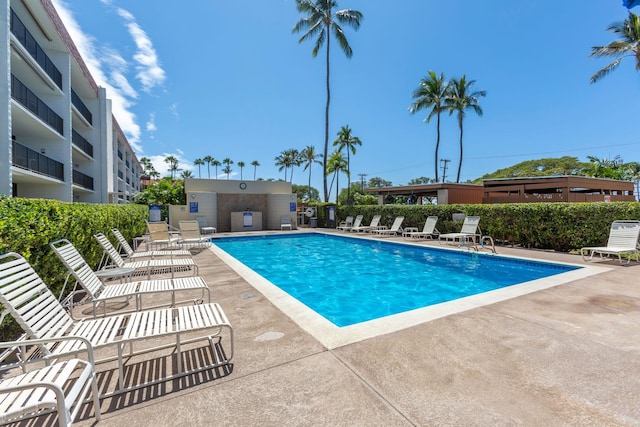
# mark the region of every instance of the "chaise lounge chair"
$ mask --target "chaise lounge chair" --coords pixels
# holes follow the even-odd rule
[[[201,234],[215,234],[217,231],[216,227],[210,226],[208,225],[207,218],[203,216],[197,216],[196,219],[198,221],[200,228]]]
[[[192,290],[202,290],[202,295],[199,301],[204,300],[204,294],[207,293],[209,303],[211,300],[210,289],[201,277],[187,277],[167,279],[139,281],[135,280],[128,283],[123,283],[115,285],[105,285],[86,262],[74,246],[68,240],[64,239],[50,243],[50,245],[56,255],[68,270],[68,274],[63,291],[71,275],[75,278],[75,285],[67,299],[72,302],[75,294],[81,291],[77,288],[78,284],[87,295],[87,300],[93,304],[93,316],[96,317],[96,312],[99,305],[103,304],[104,314],[106,316],[106,304],[109,300],[123,298],[135,298],[135,311],[142,310],[142,298],[143,294],[171,293],[171,307],[181,302],[194,302],[194,299],[176,302],[175,297],[176,292]],[[147,308],[158,308],[156,306]]]
[[[340,228],[339,229],[343,231],[351,231],[355,226],[356,228],[360,227],[363,219],[363,215],[357,215],[355,219],[351,225],[350,226],[344,225]]]
[[[628,264],[634,255],[637,262],[639,259],[639,249],[638,242],[640,235],[640,221],[630,220],[620,220],[614,221],[611,225],[609,236],[606,246],[596,247],[585,247],[581,248],[581,255],[584,261],[592,261],[594,254],[600,254],[601,258],[607,255],[617,255],[619,262],[622,263],[622,254],[630,255],[627,261]],[[590,253],[589,258],[585,257]]]
[[[403,237],[414,238],[425,238],[432,239],[440,234],[438,230],[435,228],[438,218],[437,216],[429,216],[426,220],[422,231],[418,231],[408,232],[403,233]]]
[[[190,257],[193,255],[187,250],[159,250],[136,252],[132,248],[122,234],[117,228],[110,229],[118,241],[116,249],[120,253],[124,252],[125,259],[147,258],[168,257],[179,257],[183,256]]]
[[[286,214],[288,215],[282,215],[280,218],[280,224],[281,230],[288,230],[292,231],[293,227],[290,215]]]
[[[193,245],[199,247],[206,247],[210,246],[209,238],[205,237],[201,234],[200,226],[197,220],[183,220],[179,221],[180,237],[178,241],[179,245]]]
[[[179,233],[174,232],[170,232],[169,225],[164,222],[147,222],[147,233],[149,238],[147,242],[147,248],[149,245],[153,249],[162,246],[169,248],[173,246],[179,246]]]
[[[476,242],[482,237],[478,233],[480,217],[476,216],[467,216],[464,220],[460,233],[448,233],[439,235],[439,242],[451,242],[463,245],[470,243],[475,246]]]
[[[347,216],[343,222],[342,220],[336,228],[338,230],[345,230],[352,227],[354,219],[353,216]]]
[[[116,249],[103,233],[98,233],[93,236],[104,250],[103,259],[100,266],[102,270],[108,274],[111,267],[118,269],[134,269],[134,272],[145,272],[149,280],[152,273],[163,273],[169,270],[173,279],[175,271],[180,271],[191,270],[193,275],[197,275],[198,267],[193,259],[188,258],[156,259],[125,262]]]
[[[95,370],[93,350],[90,343],[84,338],[66,337],[56,339],[26,340],[0,343],[0,348],[7,348],[1,356],[10,356],[16,348],[20,351],[21,356],[16,363],[6,363],[0,367],[0,424],[23,421],[31,418],[57,412],[59,427],[69,427],[77,416],[90,391],[92,395],[96,421],[101,419],[100,405]],[[88,360],[72,359],[52,362],[46,358],[36,357],[28,359],[23,357],[27,346],[44,345],[52,345],[64,341],[75,341],[85,348]],[[46,366],[28,371],[26,365],[44,362]]]
[[[233,356],[233,329],[219,304],[211,303],[117,315],[96,319],[86,319],[79,321],[72,319],[26,259],[16,253],[8,253],[0,256],[0,302],[4,309],[2,318],[9,313],[22,328],[29,339],[72,337],[84,338],[90,342],[96,351],[101,350],[106,357],[96,363],[118,360],[118,386],[116,391],[106,394],[111,395],[129,390],[137,389],[204,370],[229,364]],[[141,373],[127,377],[129,381],[138,382],[125,388],[125,346],[130,347],[126,359],[141,353],[148,353],[163,348],[175,347],[176,373],[144,382]],[[183,370],[182,344],[204,341],[209,343],[212,351],[210,363],[198,363],[196,359],[190,361],[189,369]],[[52,357],[75,354],[83,351],[82,345],[76,340],[53,345],[44,344],[39,346],[42,354]],[[221,345],[223,330],[228,331],[230,342],[230,355],[226,355]],[[172,342],[150,347],[161,337],[172,337]],[[134,343],[146,347],[134,352]]]
[[[354,226],[350,229],[348,230],[351,232],[371,232],[371,230],[376,230],[380,228],[379,224],[381,219],[381,215],[374,215],[369,225],[365,225],[355,226],[355,223]]]
[[[373,229],[370,231],[372,235],[375,235],[381,237],[387,237],[394,236],[403,232],[401,227],[404,220],[404,216],[396,217],[390,229]]]

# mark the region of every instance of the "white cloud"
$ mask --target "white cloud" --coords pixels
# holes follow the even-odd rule
[[[160,67],[157,55],[152,43],[146,33],[137,23],[131,13],[126,10],[121,8],[117,8],[117,13],[127,22],[126,26],[137,47],[137,51],[133,58],[138,64],[136,67],[137,72],[136,77],[141,83],[144,91],[148,92],[156,86],[162,85],[166,78],[165,71]]]
[[[150,113],[149,119],[146,124],[146,130],[149,132],[153,132],[157,130],[157,128],[155,124],[155,113]]]
[[[170,106],[170,110],[171,114],[176,118],[177,121],[179,118],[178,107],[179,106],[175,103]]]
[[[182,152],[175,153],[164,153],[161,155],[157,155],[147,156],[153,165],[155,170],[160,173],[160,177],[165,177],[170,176],[169,169],[169,164],[164,161],[169,156],[174,156],[178,161],[178,165],[179,171],[176,177],[179,177],[181,171],[186,170],[190,170],[193,174],[194,170],[194,166],[191,162],[184,157]]]

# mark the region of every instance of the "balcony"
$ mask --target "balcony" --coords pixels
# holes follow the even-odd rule
[[[88,108],[74,90],[72,88],[71,93],[71,99],[72,103],[76,108],[81,115],[85,118],[90,125],[92,125],[92,114]]]
[[[62,75],[61,73],[46,54],[13,10],[11,10],[10,25],[11,32],[42,69],[61,90],[62,88]]]
[[[74,169],[72,171],[72,176],[73,184],[80,186],[86,189],[93,190],[94,188],[94,181],[93,177],[87,175]]]
[[[76,131],[72,129],[72,143],[79,148],[79,149],[93,159],[93,145],[90,143]]]
[[[55,130],[61,135],[64,135],[63,130],[63,119],[50,108],[18,79],[13,74],[11,77],[11,97]]]
[[[13,140],[12,143],[12,165],[40,174],[55,178],[61,181],[64,181],[64,165],[61,163],[52,159]]]

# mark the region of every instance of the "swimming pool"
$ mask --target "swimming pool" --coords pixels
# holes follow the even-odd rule
[[[580,268],[576,266],[507,258],[464,251],[455,251],[369,239],[357,239],[336,235],[308,233],[300,234],[215,239],[216,245],[269,281],[337,326],[342,327],[445,302],[563,273]]]

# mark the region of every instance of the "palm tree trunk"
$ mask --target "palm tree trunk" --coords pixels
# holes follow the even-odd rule
[[[326,43],[327,41],[326,58],[326,84],[327,98],[325,112],[325,134],[324,145],[323,168],[324,194],[325,203],[329,201],[329,194],[327,186],[327,166],[328,154],[329,132],[329,118],[330,96],[330,54],[330,29],[328,25],[326,28],[327,34]]]
[[[310,198],[310,191],[311,185],[310,187],[311,179],[311,173],[312,163],[310,163],[309,166],[309,171],[308,188],[307,193],[309,200]]]
[[[349,147],[347,147],[347,168],[348,176],[347,174],[348,179],[347,196],[347,204],[350,204],[350,158]],[[336,203],[337,205],[337,201],[336,199]]]
[[[460,138],[459,144],[460,146],[460,155],[458,169],[456,183],[460,183],[460,178],[463,155],[463,118],[461,114],[458,119],[459,120]]]
[[[339,185],[339,170],[337,170],[336,173],[336,206],[338,203]]]
[[[438,183],[439,181],[438,167],[439,157],[440,132],[440,113],[438,110],[437,119],[437,138],[435,150],[435,182]]]
[[[254,166],[254,182],[256,179],[257,166]]]

